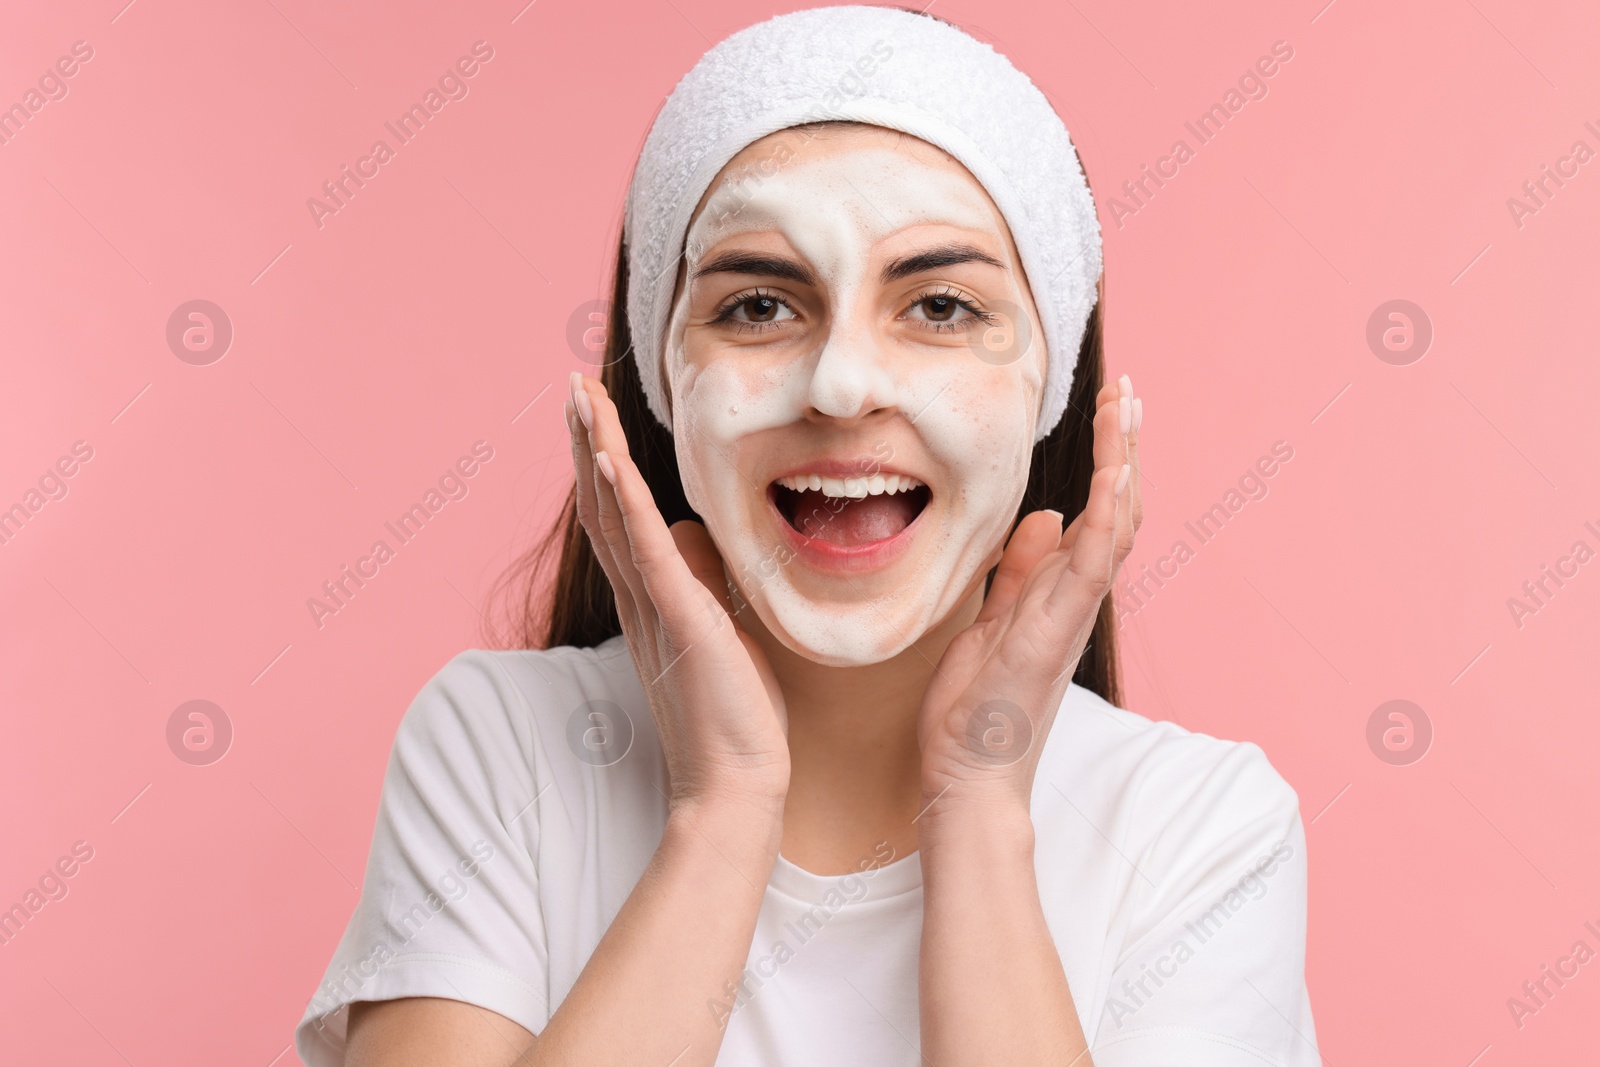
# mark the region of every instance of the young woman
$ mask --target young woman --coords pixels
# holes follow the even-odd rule
[[[737,34],[708,53],[662,107],[633,177],[602,380],[573,375],[566,411],[577,484],[549,549],[560,553],[548,602],[538,553],[529,562],[531,652],[468,652],[449,662],[416,699],[396,736],[360,905],[296,1036],[305,1062],[321,1065],[797,1064],[1310,1065],[1319,1062],[1303,975],[1306,861],[1296,797],[1254,745],[1215,740],[1120,709],[1109,589],[1142,517],[1137,446],[1143,408],[1126,375],[1103,385],[1099,300],[1101,253],[1092,200],[1066,130],[1039,91],[1001,56],[943,21],[897,9],[845,7],[785,15]]]

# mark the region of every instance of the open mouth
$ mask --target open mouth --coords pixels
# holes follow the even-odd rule
[[[894,538],[915,522],[930,501],[931,493],[925,483],[904,474],[878,474],[846,478],[802,473],[776,479],[769,488],[769,495],[776,510],[802,537],[848,548],[864,546]]]

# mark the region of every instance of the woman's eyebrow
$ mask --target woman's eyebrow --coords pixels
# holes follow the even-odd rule
[[[695,271],[694,277],[698,278],[715,273],[730,273],[767,276],[786,279],[812,287],[817,283],[814,276],[802,263],[780,256],[750,252],[730,251],[717,256]]]
[[[959,243],[939,246],[893,260],[882,271],[882,282],[888,283],[937,268],[972,262],[984,263],[1004,269],[1004,264],[974,246]]]

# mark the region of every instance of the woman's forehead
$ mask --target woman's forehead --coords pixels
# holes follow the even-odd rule
[[[901,153],[905,159],[932,162],[942,162],[961,167],[960,162],[941,148],[902,131],[859,122],[829,122],[810,126],[781,129],[752,142],[734,156],[723,170],[778,157],[814,159],[864,148],[884,148]]]
[[[907,231],[941,226],[957,229],[976,242],[995,245],[994,252],[1010,259],[1010,231],[986,190],[959,162],[928,143],[881,128],[858,126],[810,139],[788,130],[754,143],[722,169],[705,197],[690,227],[688,250],[692,259],[709,251],[716,243],[741,234],[780,233],[796,244],[795,238],[844,227],[875,244]]]

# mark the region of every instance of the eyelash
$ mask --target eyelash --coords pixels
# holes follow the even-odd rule
[[[993,313],[983,310],[957,290],[946,286],[936,289],[928,289],[918,294],[911,302],[908,309],[931,299],[950,299],[960,308],[968,312],[971,317],[961,322],[940,322],[921,319],[922,327],[937,332],[955,332],[993,323],[996,317]],[[754,323],[731,319],[733,312],[750,301],[758,299],[768,299],[794,312],[793,305],[781,295],[758,288],[735,293],[715,310],[710,325],[732,324],[742,333],[747,331],[760,332],[779,326],[779,322]]]
[[[734,311],[749,302],[758,299],[769,299],[794,312],[793,306],[780,295],[760,288],[737,292],[715,310],[711,325],[733,324],[741,334],[747,331],[762,332],[781,324],[776,322],[756,323],[731,319]]]
[[[952,332],[968,330],[981,325],[991,325],[997,318],[992,312],[985,311],[966,297],[958,290],[946,286],[937,290],[927,290],[919,294],[909,306],[914,307],[928,300],[939,298],[950,299],[960,308],[968,312],[970,317],[962,322],[939,322],[928,320],[923,322],[923,328],[930,328],[935,332]]]

